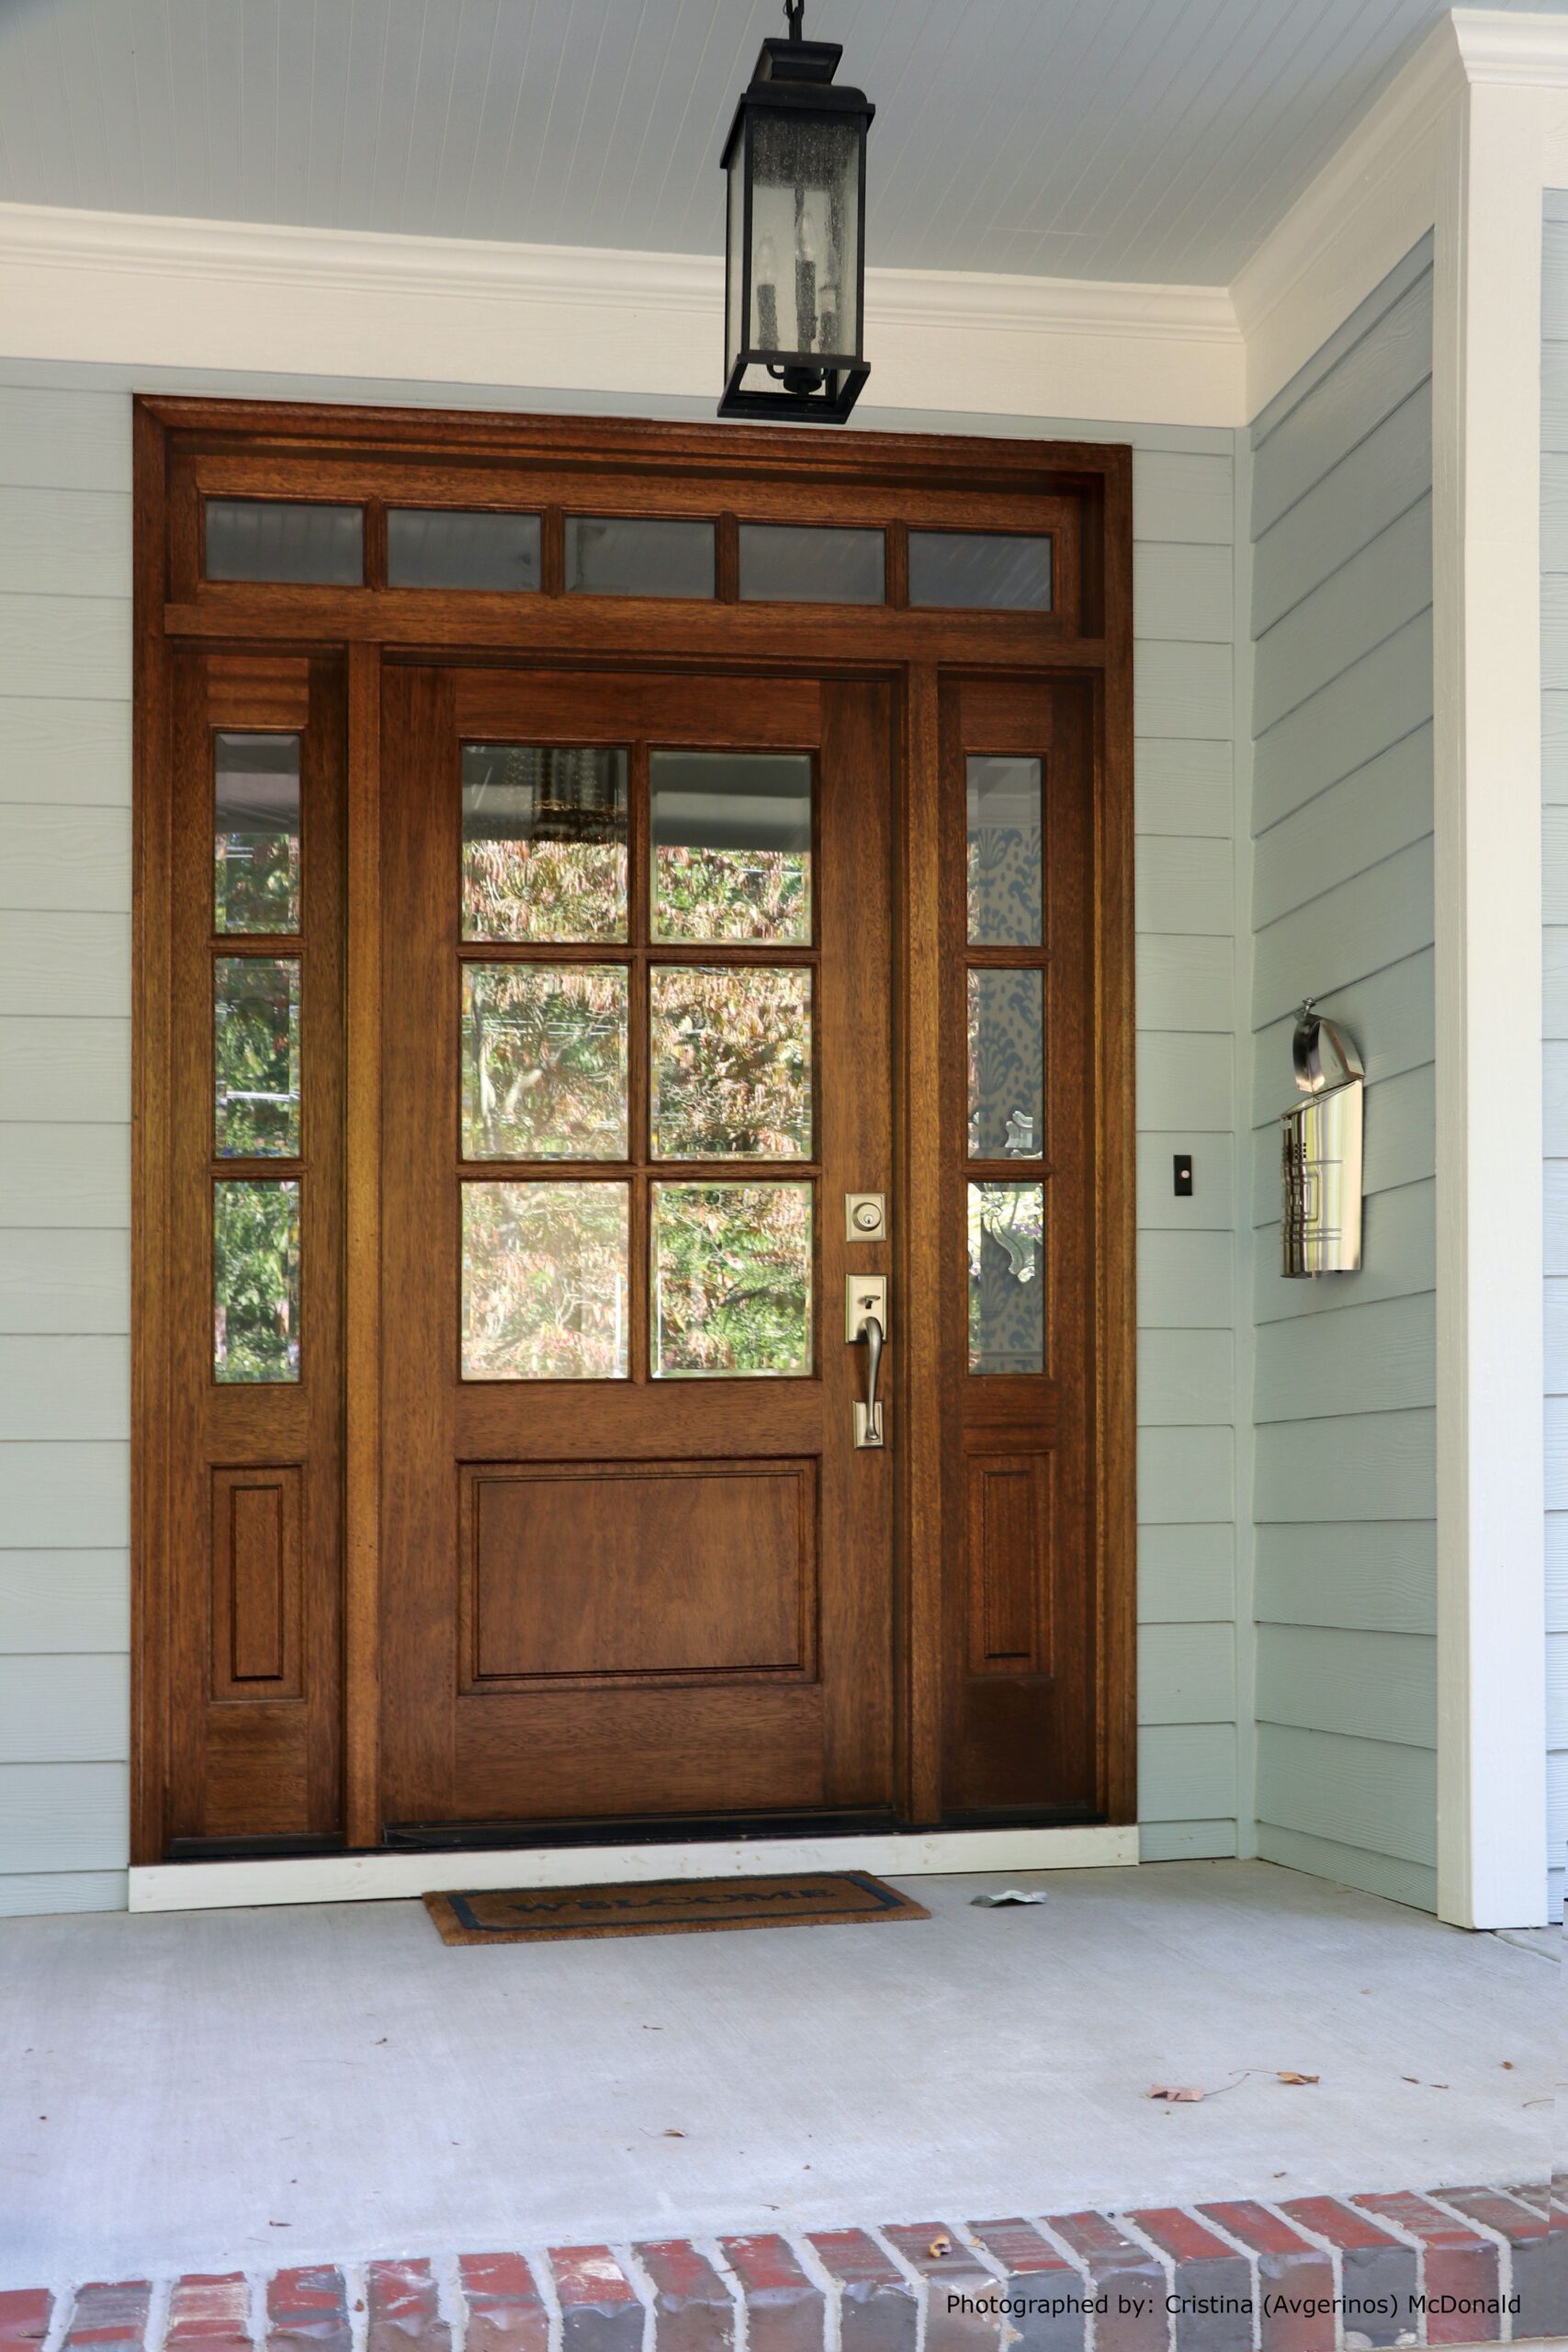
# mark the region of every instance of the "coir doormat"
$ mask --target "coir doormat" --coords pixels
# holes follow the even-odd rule
[[[445,1942],[456,1945],[669,1934],[813,1924],[847,1924],[930,1917],[925,1908],[867,1872],[816,1871],[753,1877],[658,1880],[554,1887],[425,1894],[423,1901]]]

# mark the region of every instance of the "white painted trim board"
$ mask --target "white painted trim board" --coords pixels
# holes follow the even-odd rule
[[[430,1853],[364,1853],[272,1860],[212,1861],[144,1866],[130,1870],[130,1910],[137,1913],[408,1898],[436,1891],[763,1874],[784,1871],[858,1869],[895,1877],[1133,1866],[1139,1862],[1136,1825],[1036,1829],[1021,1828],[628,1846],[585,1846]]]

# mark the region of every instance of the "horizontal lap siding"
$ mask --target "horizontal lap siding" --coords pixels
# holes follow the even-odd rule
[[[1137,1090],[1139,1140],[1139,1677],[1141,1850],[1146,1860],[1232,1855],[1237,1850],[1235,1186],[1236,986],[1234,730],[1235,552],[1233,456],[1138,448],[1134,459],[1137,784]],[[1173,1194],[1172,1156],[1190,1152],[1195,1180],[1190,1199]]]
[[[1568,1854],[1568,194],[1548,195],[1543,225],[1541,551],[1543,1091],[1547,1559],[1547,1733],[1549,1788],[1549,1883],[1553,1917],[1562,1915]]]
[[[1258,1847],[1266,1857],[1430,1908],[1436,1897],[1435,1228],[1431,576],[1431,274],[1423,252],[1397,271],[1270,406],[1253,429],[1254,850],[1251,1034],[1255,1588]],[[1279,1114],[1294,1097],[1290,1046],[1297,1005],[1309,993],[1357,1039],[1368,1068],[1363,1272],[1311,1283],[1280,1274]]]
[[[125,1901],[129,1738],[129,1231],[130,801],[130,417],[129,398],[116,392],[0,386],[0,1911],[110,1907]]]

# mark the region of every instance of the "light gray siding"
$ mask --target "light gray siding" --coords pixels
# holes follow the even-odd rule
[[[1252,427],[1253,848],[1252,885],[1253,1388],[1258,1841],[1265,1857],[1433,1908],[1436,1847],[1433,834],[1431,594],[1431,264],[1428,240],[1345,323]],[[1279,1272],[1279,1114],[1293,1098],[1290,1037],[1297,1005],[1309,993],[1354,1034],[1368,1065],[1364,1271],[1313,1283],[1287,1282]]]
[[[130,379],[116,371],[0,365],[0,1911],[113,1906],[124,1901],[127,1854],[129,1435]],[[1227,432],[870,411],[862,421],[886,427],[1133,440],[1134,447],[1140,1382],[1140,1753],[1145,1852],[1151,1857],[1232,1854],[1237,1844],[1235,1554],[1236,1081],[1235,759],[1235,439]],[[488,387],[142,375],[147,389],[492,407]],[[626,406],[547,390],[515,394],[514,406],[562,410]],[[1173,1197],[1171,1156],[1194,1154],[1194,1197]],[[691,404],[637,402],[638,412],[698,415]]]
[[[1562,1916],[1568,1850],[1568,192],[1549,192],[1545,199],[1543,234],[1541,440],[1541,566],[1542,805],[1544,1261],[1547,1616],[1548,1869],[1552,1917]]]

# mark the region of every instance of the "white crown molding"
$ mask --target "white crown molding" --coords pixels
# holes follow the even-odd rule
[[[1247,352],[1247,416],[1254,417],[1434,223],[1442,173],[1445,126],[1465,92],[1466,77],[1452,13],[1439,23],[1239,273],[1230,290]],[[1494,12],[1465,12],[1493,25]]]
[[[724,264],[708,256],[499,243],[0,205],[0,345],[9,356],[507,385],[521,382],[631,395],[710,395],[717,385]],[[1203,424],[1240,423],[1244,351],[1227,290],[953,273],[868,270],[867,313],[878,406]]]
[[[1522,84],[1542,88],[1568,88],[1568,18],[1559,16],[1521,16],[1495,10],[1456,8],[1450,17],[1466,80],[1472,84]]]

